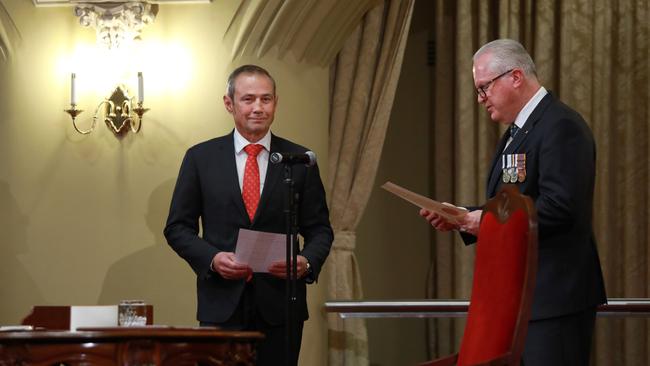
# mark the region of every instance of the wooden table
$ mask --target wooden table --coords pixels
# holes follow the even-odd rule
[[[262,333],[252,332],[223,331],[216,328],[179,328],[159,326],[136,327],[84,328],[77,332],[44,330],[0,332],[0,366],[28,365],[33,366],[69,365],[126,366],[137,366],[232,365],[255,365],[255,343],[263,337]]]

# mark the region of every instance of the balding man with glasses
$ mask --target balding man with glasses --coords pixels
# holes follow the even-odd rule
[[[510,126],[498,144],[487,181],[487,198],[494,197],[502,183],[516,184],[521,192],[534,200],[539,223],[539,264],[531,318],[523,358],[524,366],[569,366],[588,365],[597,305],[605,303],[606,297],[603,279],[592,226],[592,221],[596,150],[592,132],[580,114],[558,100],[539,83],[534,62],[521,44],[513,40],[501,39],[487,43],[476,52],[473,58],[473,73],[478,103],[484,106],[493,121]],[[462,225],[454,225],[426,210],[419,212],[437,229],[442,231],[459,230],[466,244],[475,243],[482,211],[478,209],[469,213]]]

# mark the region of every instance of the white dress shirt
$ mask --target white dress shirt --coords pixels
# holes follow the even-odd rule
[[[521,129],[522,128],[533,111],[541,101],[548,93],[546,89],[542,86],[533,96],[520,111],[515,120],[514,124]],[[507,147],[513,139],[510,136],[505,146]]]

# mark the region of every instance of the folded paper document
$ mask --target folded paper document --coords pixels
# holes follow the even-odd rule
[[[254,272],[264,272],[269,273],[268,268],[275,262],[286,260],[286,236],[282,234],[256,231],[240,228],[235,253],[235,258],[237,262],[249,265]]]
[[[391,182],[387,182],[380,187],[415,205],[419,207],[435,213],[444,218],[451,223],[456,224],[461,224],[463,218],[468,212],[464,207],[458,207],[448,203],[442,203],[408,190]]]

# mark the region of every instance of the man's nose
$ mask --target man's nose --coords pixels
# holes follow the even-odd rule
[[[253,112],[257,113],[261,113],[262,111],[262,103],[260,99],[256,99],[253,104]]]

